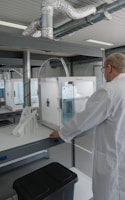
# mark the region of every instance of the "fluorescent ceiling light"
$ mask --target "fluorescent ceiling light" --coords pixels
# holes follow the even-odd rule
[[[113,46],[114,44],[113,43],[109,43],[101,41],[90,39],[89,39],[85,41],[93,43],[101,44],[109,46]]]
[[[0,25],[4,26],[11,27],[19,29],[22,29],[24,30],[28,27],[23,25],[22,25],[9,22],[4,21],[0,21]]]

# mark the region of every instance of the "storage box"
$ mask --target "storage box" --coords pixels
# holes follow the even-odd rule
[[[16,191],[18,196],[18,200],[73,200],[74,192],[74,184],[78,179],[76,174],[70,170],[58,163],[54,162],[49,164],[44,167],[37,170],[18,179],[14,181],[13,187]]]

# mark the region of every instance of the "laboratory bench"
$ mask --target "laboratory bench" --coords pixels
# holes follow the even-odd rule
[[[24,163],[30,162],[31,159],[38,159],[42,157],[48,157],[48,153],[47,149],[50,147],[54,146],[63,142],[61,139],[50,139],[49,136],[52,131],[52,129],[45,127],[38,123],[38,126],[35,131],[33,131],[21,137],[22,136],[16,136],[12,135],[12,130],[15,128],[16,124],[7,125],[7,126],[0,127],[0,174],[8,170],[9,169],[16,168],[14,167],[19,166]]]

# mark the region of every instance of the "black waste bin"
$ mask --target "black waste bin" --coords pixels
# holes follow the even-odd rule
[[[16,191],[18,196],[18,200],[73,200],[74,192],[74,185],[76,181],[77,183],[78,178],[76,174],[62,165],[56,162],[53,162],[37,170],[18,179],[14,181],[13,186],[13,187]]]

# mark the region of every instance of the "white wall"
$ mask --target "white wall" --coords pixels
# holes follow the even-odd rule
[[[56,68],[52,68],[49,64],[49,63],[45,65],[41,70],[40,77],[52,77],[65,76],[65,72],[62,66],[61,67],[61,63],[59,68],[58,65]],[[39,70],[40,69],[38,66],[37,68],[33,68],[32,71],[32,77],[34,78],[38,78]]]
[[[92,62],[88,63],[81,64],[83,63],[75,63],[73,66],[74,73],[72,74],[75,76],[96,76],[97,83],[97,87],[98,89],[100,85],[101,86],[104,80],[104,78],[102,74],[101,69],[103,65],[104,64],[100,61],[96,62]]]
[[[74,76],[94,76],[94,70],[96,66],[98,66],[102,67],[103,65],[101,61],[96,62],[84,63],[76,63],[78,62],[74,63],[73,68],[74,72]]]

